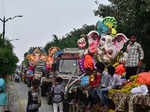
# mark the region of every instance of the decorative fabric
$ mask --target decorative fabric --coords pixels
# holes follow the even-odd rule
[[[78,47],[82,49],[85,48],[86,44],[86,42],[85,38],[80,38],[77,42]]]
[[[84,63],[84,68],[90,68],[92,71],[94,68],[94,64],[93,59],[91,55],[87,54],[86,56],[85,54]]]
[[[145,96],[148,92],[148,89],[146,85],[142,85],[131,89],[131,93],[134,94],[145,94]]]
[[[116,107],[115,112],[117,111],[130,112],[134,112],[134,105],[138,105],[137,104],[141,106],[141,107],[144,106],[150,106],[150,95],[137,94],[137,95],[130,94],[124,93],[112,93],[108,96],[111,96],[108,98],[112,99],[113,103],[114,101],[115,107]],[[142,109],[141,112],[143,111]]]
[[[96,27],[97,25],[97,30],[100,36],[101,35],[104,33],[107,33],[108,32],[108,28],[102,21],[98,21]]]
[[[136,80],[136,83],[148,85],[150,85],[150,72],[145,72],[138,74],[138,76]]]
[[[125,68],[123,64],[119,64],[115,69],[115,73],[121,76],[123,75],[124,72],[125,74]]]

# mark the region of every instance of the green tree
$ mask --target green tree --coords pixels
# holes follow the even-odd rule
[[[137,37],[137,39],[142,45],[144,49],[145,55],[145,61],[147,65],[149,65],[148,67],[150,67],[150,58],[149,59],[150,54],[149,50],[150,34],[150,20],[150,1],[148,0],[107,0],[111,3],[107,5],[101,4],[98,2],[101,0],[97,0],[95,3],[97,4],[98,8],[94,11],[95,15],[101,17],[112,16],[116,18],[118,22],[118,24],[117,31],[125,34],[129,37],[130,34],[132,33],[136,33]]]
[[[78,47],[77,45],[77,41],[80,37],[82,34],[87,34],[91,31],[94,30],[94,25],[85,25],[87,24],[83,25],[81,28],[75,29],[75,28],[70,32],[66,34],[66,35],[61,38],[54,34],[52,38],[53,38],[53,40],[47,43],[44,48],[47,53],[48,51],[48,49],[54,46],[61,48],[61,49],[66,48],[74,48]]]
[[[0,75],[9,75],[15,72],[17,65],[18,59],[14,53],[13,50],[13,45],[7,40],[2,39],[2,34],[0,37]]]

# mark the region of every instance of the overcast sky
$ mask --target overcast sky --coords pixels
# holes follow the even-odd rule
[[[18,56],[21,62],[23,59],[24,52],[25,52],[32,46],[43,46],[52,39],[52,34],[55,34],[61,37],[62,36],[69,32],[74,28],[78,28],[85,24],[91,25],[92,24],[96,24],[96,23],[99,18],[94,16],[93,11],[96,7],[94,0],[0,0],[0,19],[1,17],[2,19],[5,14],[6,18],[15,16],[16,15],[23,15],[23,17],[8,21],[6,24],[6,35],[9,40],[16,39],[20,39],[12,41],[13,45],[15,46],[14,50],[17,56]],[[102,3],[107,4],[107,0],[101,0]],[[2,21],[0,24],[0,32],[2,32]]]

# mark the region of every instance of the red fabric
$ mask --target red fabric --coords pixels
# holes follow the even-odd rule
[[[123,64],[119,64],[115,69],[115,73],[121,76],[122,76],[125,71],[125,68]]]
[[[100,74],[97,74],[95,77],[94,81],[91,81],[89,82],[91,87],[94,87],[99,85],[100,84],[101,76]]]
[[[84,68],[90,68],[92,71],[94,68],[94,64],[93,59],[91,55],[87,54],[86,56],[85,54],[84,61]]]

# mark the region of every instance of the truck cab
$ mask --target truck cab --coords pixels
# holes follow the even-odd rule
[[[64,79],[70,79],[72,77],[73,79],[79,77],[80,73],[81,74],[79,66],[78,61],[80,58],[80,54],[82,51],[77,48],[66,48],[65,50],[64,48],[64,53],[60,55],[60,56],[57,63],[58,63],[56,73],[56,75]]]

